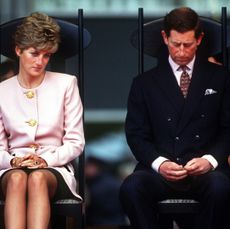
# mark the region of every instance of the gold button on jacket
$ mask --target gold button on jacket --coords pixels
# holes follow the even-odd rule
[[[35,95],[33,91],[27,91],[29,92],[25,92],[27,98],[32,99],[34,96]]]
[[[33,119],[30,120],[25,122],[30,126],[33,127],[36,125],[37,125],[37,121]]]

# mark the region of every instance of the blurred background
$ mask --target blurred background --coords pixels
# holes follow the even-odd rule
[[[143,7],[145,22],[164,16],[167,12],[176,7],[183,6],[188,6],[194,9],[202,16],[206,16],[220,21],[221,6],[229,6],[229,0],[126,0],[16,0],[0,0],[0,22],[1,24],[13,19],[26,16],[35,11],[39,11],[44,12],[52,16],[72,22],[77,24],[78,8],[84,9],[84,26],[91,34],[92,38],[92,42],[85,52],[85,127],[86,147],[85,151],[86,157],[85,167],[86,183],[86,220],[88,225],[123,225],[128,224],[119,204],[118,195],[119,188],[122,181],[127,175],[131,173],[136,163],[127,145],[124,132],[124,123],[126,112],[126,104],[129,90],[132,79],[137,73],[138,69],[138,58],[137,51],[130,43],[130,35],[137,27],[138,8]],[[72,74],[78,74],[77,61],[77,57],[72,57],[67,60],[67,66],[65,72]],[[156,60],[151,57],[145,56],[145,71],[156,64]],[[6,61],[6,57],[1,56],[1,63]],[[228,11],[228,17],[230,14],[230,6]]]

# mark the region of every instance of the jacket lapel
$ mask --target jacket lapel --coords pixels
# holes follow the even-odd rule
[[[179,132],[184,128],[191,118],[196,110],[197,110],[197,107],[204,96],[205,90],[209,81],[211,74],[205,66],[205,63],[201,64],[197,67],[197,62],[196,60],[194,67],[193,73],[189,89],[188,95],[186,99],[184,99],[184,107],[179,124],[178,125],[178,132]]]
[[[160,62],[158,68],[156,80],[158,82],[156,82],[159,86],[163,92],[166,96],[166,97],[170,102],[175,109],[177,113],[181,113],[182,110],[184,105],[184,99],[181,92],[175,77],[171,68],[168,62],[169,61],[165,62]]]

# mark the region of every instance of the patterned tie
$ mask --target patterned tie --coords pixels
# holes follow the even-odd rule
[[[180,79],[180,86],[182,93],[185,99],[187,97],[189,86],[191,80],[190,79],[189,75],[186,70],[189,68],[186,66],[180,66],[180,68],[182,71],[182,73]]]

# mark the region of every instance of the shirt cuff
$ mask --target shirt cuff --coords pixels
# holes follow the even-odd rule
[[[151,166],[153,169],[154,170],[157,172],[159,171],[159,168],[162,163],[166,161],[168,161],[168,159],[164,157],[160,156],[152,162]]]
[[[204,158],[208,160],[213,167],[213,170],[216,169],[217,165],[218,167],[218,162],[217,161],[212,155],[206,154],[207,155],[203,155],[202,158]]]

